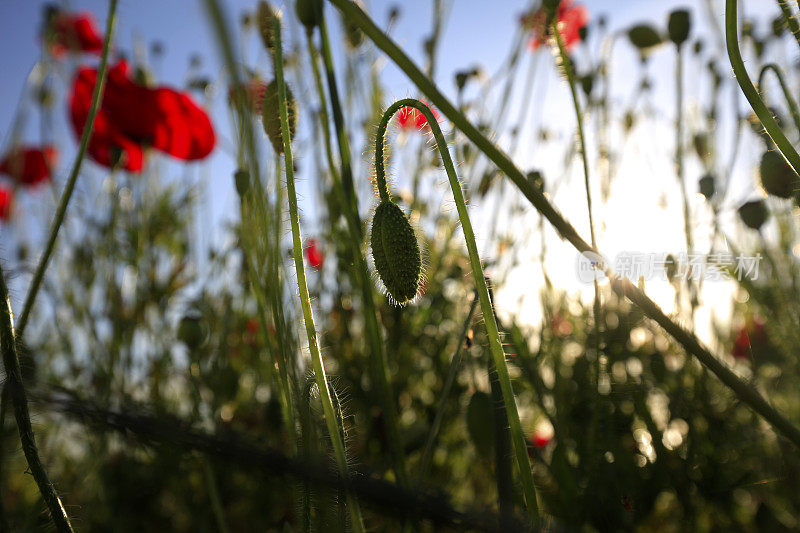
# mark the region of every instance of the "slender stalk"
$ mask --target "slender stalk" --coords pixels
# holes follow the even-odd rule
[[[422,91],[432,104],[472,141],[517,187],[531,204],[541,213],[562,237],[568,241],[580,252],[591,251],[599,253],[579,235],[577,231],[553,206],[550,202],[526,177],[510,158],[475,127],[441,92],[431,80],[427,78],[406,54],[351,0],[329,0],[354,23],[403,70],[415,85]],[[759,392],[745,382],[701,344],[697,337],[674,322],[643,292],[626,279],[616,279],[610,268],[606,273],[612,281],[614,287],[641,309],[644,314],[656,322],[690,354],[694,356],[736,394],[738,398],[771,424],[775,429],[800,449],[800,430],[768,403]]]
[[[108,56],[115,25],[116,17],[117,0],[110,0],[102,52],[88,116],[81,135],[80,145],[69,177],[62,194],[50,228],[49,236],[31,282],[18,323],[18,336],[23,336],[36,296],[40,288],[46,270],[55,247],[59,231],[65,217],[68,205],[76,184],[100,104],[106,79]]]
[[[340,176],[334,160],[330,137],[329,113],[318,63],[318,54],[312,38],[312,32],[306,31],[307,45],[309,53],[309,58],[312,68],[312,72],[320,103],[320,110],[319,117],[322,128],[324,142],[326,155],[331,173],[335,182],[339,180]]]
[[[216,476],[214,472],[213,467],[207,457],[203,457],[201,460],[210,500],[212,505],[212,509],[218,529],[220,533],[228,533],[229,531],[225,517],[220,495],[217,486]]]
[[[797,174],[800,174],[800,156],[786,136],[782,131],[751,81],[742,59],[738,41],[738,19],[737,14],[738,0],[726,0],[725,24],[727,49],[730,61],[737,80],[744,94],[766,131],[786,158]]]
[[[796,17],[788,3],[788,0],[776,0],[781,12],[784,20],[799,45],[800,45],[800,25],[796,19]],[[798,8],[800,8],[800,3],[798,3]]]
[[[17,351],[13,315],[2,268],[0,268],[0,326],[0,350],[6,375],[8,396],[11,402],[19,432],[23,450],[30,471],[49,510],[56,529],[60,532],[71,532],[72,528],[68,516],[39,456],[29,414],[27,397],[22,377]]]
[[[388,197],[384,164],[384,139],[389,121],[396,112],[404,107],[413,107],[424,115],[436,141],[439,149],[443,165],[447,173],[467,246],[474,282],[477,290],[489,341],[489,348],[499,379],[510,427],[514,453],[530,518],[535,522],[539,518],[536,492],[523,431],[516,405],[515,398],[496,321],[474,235],[462,189],[443,134],[437,120],[428,106],[415,99],[402,99],[392,104],[385,112],[379,124],[375,143],[376,151],[376,177],[378,190],[382,198]]]
[[[348,469],[344,443],[337,420],[336,412],[333,405],[324,366],[319,349],[305,272],[299,223],[299,217],[293,170],[293,162],[286,99],[286,87],[284,79],[281,37],[281,17],[275,16],[273,23],[275,45],[274,50],[274,58],[275,76],[278,87],[278,96],[284,152],[285,169],[294,258],[301,306],[313,366],[327,427],[341,475],[348,477]],[[359,504],[352,494],[348,492],[347,499],[354,530],[361,533],[364,529]]]
[[[376,379],[381,397],[382,408],[393,466],[396,476],[401,485],[407,485],[408,479],[402,442],[400,435],[386,352],[377,314],[370,276],[362,247],[364,235],[358,210],[358,201],[353,183],[350,148],[341,107],[325,19],[321,12],[319,16],[323,59],[339,149],[341,169],[341,183],[335,184],[335,188],[340,188],[340,196],[344,201],[343,207],[351,236],[349,240],[356,265],[355,272],[357,281],[360,287],[366,328]]]
[[[787,84],[781,68],[776,63],[768,63],[761,68],[758,80],[758,89],[763,95],[764,89],[764,81],[766,73],[770,70],[772,70],[777,78],[783,93],[793,119],[795,126],[800,134],[800,109]]]

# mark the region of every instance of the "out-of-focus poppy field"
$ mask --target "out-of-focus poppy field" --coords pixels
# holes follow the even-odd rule
[[[800,137],[800,4],[783,0],[610,1],[596,0],[467,1],[203,0],[172,6],[109,0],[0,7],[0,68],[28,76],[3,76],[0,157],[0,345],[3,369],[0,399],[0,531],[790,531],[800,529]],[[35,40],[17,42],[21,27],[35,28]],[[189,26],[169,29],[176,8]]]

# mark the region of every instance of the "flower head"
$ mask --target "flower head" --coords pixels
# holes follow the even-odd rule
[[[128,64],[125,60],[121,60],[110,69],[101,105],[96,117],[87,152],[96,162],[109,167],[119,164],[130,171],[140,171],[143,166],[145,147],[151,147],[182,160],[197,160],[206,157],[215,147],[215,134],[208,115],[186,94],[167,87],[151,88],[136,84],[130,77]],[[97,78],[97,69],[82,66],[78,71],[70,98],[71,121],[76,134],[81,135],[88,117],[92,94]]]
[[[99,55],[102,50],[103,38],[98,29],[94,18],[91,13],[87,12],[70,13],[62,11],[57,8],[51,8],[47,11],[43,38],[53,56],[60,57],[68,52],[87,53]]]
[[[581,40],[580,31],[588,25],[589,16],[588,11],[584,5],[574,5],[573,0],[562,0],[559,4],[556,14],[558,28],[565,47],[569,49]],[[532,32],[529,47],[534,50],[547,43],[547,38],[551,35],[546,7],[542,7],[534,11],[523,14],[520,18],[521,25]]]
[[[424,114],[414,107],[409,106],[401,108],[396,114],[395,118],[400,129],[404,131],[418,130],[422,131],[426,131],[430,129],[427,119]],[[439,114],[435,109],[431,108],[432,113],[437,120],[439,119]]]
[[[14,149],[3,157],[0,161],[0,172],[9,176],[22,185],[29,187],[36,186],[51,179],[51,172],[56,163],[58,153],[55,147],[51,145],[42,147],[22,146]]]
[[[0,221],[6,221],[10,219],[11,215],[13,199],[13,191],[9,188],[4,187],[0,186]]]
[[[758,317],[756,317],[747,321],[737,332],[731,354],[735,359],[749,359],[751,356],[751,350],[754,346],[757,352],[761,350],[768,342],[768,338],[765,330],[763,320]]]
[[[305,253],[306,257],[309,263],[314,269],[319,270],[323,267],[325,256],[316,239],[311,238],[306,242]]]

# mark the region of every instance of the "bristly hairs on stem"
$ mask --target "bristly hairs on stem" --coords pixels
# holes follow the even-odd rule
[[[278,87],[278,97],[288,202],[293,245],[294,260],[300,301],[312,362],[331,442],[341,476],[348,477],[348,466],[344,443],[329,388],[324,366],[319,348],[318,338],[312,312],[305,272],[298,213],[297,196],[295,188],[291,139],[287,105],[287,91],[284,78],[281,31],[281,13],[276,11],[273,21],[274,39],[273,60],[275,72],[275,81]],[[348,493],[347,498],[353,529],[359,533],[364,530],[359,503],[352,493]]]
[[[388,122],[397,111],[404,107],[412,107],[423,113],[436,140],[457,208],[468,251],[474,283],[476,287],[489,341],[490,352],[497,371],[510,428],[513,452],[516,461],[519,478],[522,484],[525,501],[531,522],[536,523],[539,518],[537,495],[527,450],[527,446],[515,401],[514,393],[504,353],[475,238],[460,182],[456,174],[446,141],[438,122],[428,106],[416,99],[403,99],[392,104],[385,112],[379,126],[378,137],[375,142],[376,154],[376,178],[381,198],[381,205],[394,205],[391,201],[386,184],[384,162],[382,150],[383,140]],[[396,253],[397,258],[403,259],[404,253]],[[390,240],[386,244],[396,244]]]

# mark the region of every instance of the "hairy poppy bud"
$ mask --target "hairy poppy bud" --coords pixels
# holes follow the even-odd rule
[[[262,103],[262,120],[264,129],[276,153],[283,153],[283,143],[281,131],[281,122],[277,83],[274,80],[266,86]],[[286,90],[286,99],[290,139],[293,139],[295,134],[297,118],[297,107],[296,102],[290,90],[287,85]]]
[[[678,9],[671,12],[668,19],[668,32],[670,40],[677,46],[681,46],[688,38],[691,24],[690,21],[690,15],[687,9]]]
[[[646,51],[661,44],[662,43],[662,39],[658,32],[653,26],[646,24],[638,24],[628,29],[628,37],[631,43],[642,52]]]
[[[379,276],[388,294],[395,303],[402,305],[414,299],[418,294],[421,276],[421,255],[416,236],[407,217],[397,205],[390,201],[385,200],[380,203],[376,209],[373,220],[370,241],[373,260]]]
[[[715,177],[711,174],[707,174],[700,178],[698,183],[699,187],[699,191],[708,201],[714,196],[715,192]]]
[[[271,4],[265,1],[261,1],[258,6],[257,17],[260,34],[265,47],[269,50],[272,51],[275,45],[274,38],[275,38],[274,33],[273,22],[276,16],[275,11]]]
[[[758,230],[761,228],[768,218],[768,211],[762,200],[753,200],[746,203],[739,207],[738,213],[744,224],[753,229]]]
[[[320,0],[296,0],[295,5],[296,14],[301,23],[309,30],[310,30],[319,24],[318,13],[321,13],[322,9],[322,4]]]
[[[240,197],[244,197],[249,190],[250,182],[249,178],[249,174],[246,170],[238,169],[234,175],[235,185],[237,192]]]
[[[762,156],[760,163],[760,169],[761,185],[768,194],[781,198],[790,198],[800,187],[800,182],[797,175],[783,156],[775,151],[766,151]]]

